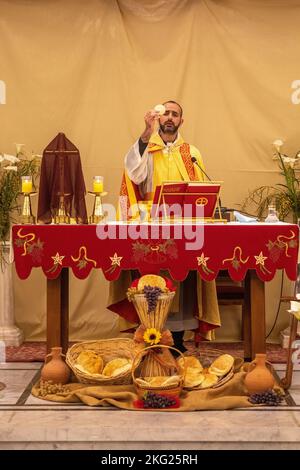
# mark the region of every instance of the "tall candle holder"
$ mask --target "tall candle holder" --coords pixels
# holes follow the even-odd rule
[[[37,219],[33,216],[32,212],[31,201],[31,196],[33,196],[37,194],[37,192],[23,192],[21,193],[24,197],[24,198],[21,216],[21,224],[35,224]]]
[[[87,193],[94,195],[94,202],[92,214],[89,218],[89,223],[92,224],[96,224],[100,223],[106,216],[107,214],[108,213],[103,211],[102,198],[108,194],[107,192],[100,192],[90,191]]]
[[[146,222],[151,222],[151,212],[153,201],[138,201],[138,205],[140,221],[141,223]]]
[[[24,197],[24,198],[21,217],[21,223],[24,224],[35,224],[37,219],[33,216],[32,212],[31,201],[31,196],[35,195],[38,193],[34,191],[32,191],[32,177],[30,176],[22,176],[21,179],[22,184],[21,193]]]

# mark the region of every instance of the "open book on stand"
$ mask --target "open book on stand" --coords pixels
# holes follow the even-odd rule
[[[197,181],[190,182],[182,182],[165,182],[156,187],[151,213],[151,218],[173,218],[196,219],[207,221],[213,221],[215,216],[216,208],[217,210],[217,215],[221,214],[219,199],[220,191],[222,182],[212,181],[201,182]],[[223,220],[219,217],[218,221]]]

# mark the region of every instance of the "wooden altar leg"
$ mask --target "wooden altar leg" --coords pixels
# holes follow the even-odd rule
[[[66,353],[68,346],[69,311],[69,275],[68,268],[62,268],[60,275],[55,279],[47,279],[47,353],[50,353],[51,347],[60,346],[63,348],[63,352]]]
[[[244,301],[242,307],[242,329],[244,345],[244,360],[248,361],[252,360],[251,345],[251,314],[250,291],[250,277],[247,273],[244,284]]]
[[[256,353],[264,353],[266,350],[265,335],[266,337],[265,318],[265,291],[264,282],[257,277],[255,269],[247,272],[245,283],[245,299],[244,314],[246,323],[243,334],[248,336],[244,337],[245,347],[245,357],[254,359]],[[250,344],[250,348],[246,345]]]
[[[280,382],[283,388],[286,390],[290,387],[292,382],[293,368],[292,356],[293,352],[292,345],[295,340],[296,340],[297,334],[297,329],[298,321],[294,315],[292,315],[292,318],[290,330],[290,334],[288,350],[288,356],[287,360],[286,373],[284,378]]]

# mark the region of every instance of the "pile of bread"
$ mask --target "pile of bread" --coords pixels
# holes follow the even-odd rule
[[[105,362],[102,356],[96,352],[92,350],[82,350],[76,360],[75,367],[80,371],[95,377],[101,377],[106,378],[119,376],[120,375],[131,370],[132,366],[132,360],[122,357],[115,358],[105,363]]]
[[[170,387],[170,388],[178,386],[180,382],[180,376],[176,375],[172,375],[174,376],[160,376],[150,377],[138,378],[136,379],[136,383],[140,386],[144,388],[161,388]]]
[[[216,358],[208,368],[204,368],[199,360],[194,356],[186,356],[178,359],[178,364],[181,369],[185,370],[184,383],[184,387],[189,388],[197,388],[201,389],[213,387],[227,374],[232,370],[234,363],[234,358],[228,354],[224,354]]]
[[[226,375],[232,370],[234,363],[234,358],[228,354],[223,354],[213,361],[209,368],[204,368],[199,360],[194,356],[187,356],[179,358],[177,361],[179,367],[179,371],[184,375],[184,380],[183,387],[190,389],[203,389],[213,387]],[[175,375],[171,376],[161,376],[137,378],[136,383],[140,386],[146,388],[148,387],[153,388],[175,387],[179,385],[181,377],[180,375]]]

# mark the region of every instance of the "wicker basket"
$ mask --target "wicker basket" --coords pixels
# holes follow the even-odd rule
[[[104,364],[116,358],[127,358],[133,361],[136,355],[136,344],[131,338],[114,338],[112,339],[94,341],[88,341],[74,344],[68,351],[66,357],[66,361],[68,365],[72,370],[76,376],[79,382],[87,384],[106,385],[123,385],[132,383],[131,369],[117,376],[111,377],[98,377],[78,369],[75,365],[78,357],[81,352],[85,350],[92,350],[99,354],[103,358]]]
[[[172,302],[176,292],[166,292],[168,293],[163,293],[159,296],[155,310],[149,314],[148,311],[148,303],[145,294],[135,294],[133,297],[133,303],[134,305],[142,325],[146,328],[155,328],[160,331],[162,331],[167,319],[168,314],[171,307]]]
[[[239,370],[243,364],[244,360],[239,357],[234,357],[234,362],[233,366],[228,373],[221,377],[219,379],[217,383],[209,387],[193,386],[195,387],[182,386],[186,390],[205,390],[211,388],[217,388],[223,385],[233,378],[235,372]],[[204,368],[208,368],[212,363],[218,357],[223,354],[225,354],[224,351],[219,350],[215,349],[203,349],[198,351],[197,355],[194,356],[199,360]]]
[[[184,380],[184,376],[185,372],[178,366],[177,361],[174,360],[174,368],[179,373],[175,374],[179,376],[179,384],[175,386],[173,385],[157,387],[154,387],[149,384],[148,386],[139,384],[136,380],[138,378],[137,375],[141,372],[142,364],[142,357],[145,357],[150,350],[165,348],[167,350],[171,350],[175,351],[184,357],[182,353],[174,347],[162,345],[155,345],[146,348],[142,350],[137,353],[134,359],[131,373],[134,386],[135,386],[137,394],[139,398],[143,398],[146,392],[151,392],[175,397],[179,397],[182,390]]]

